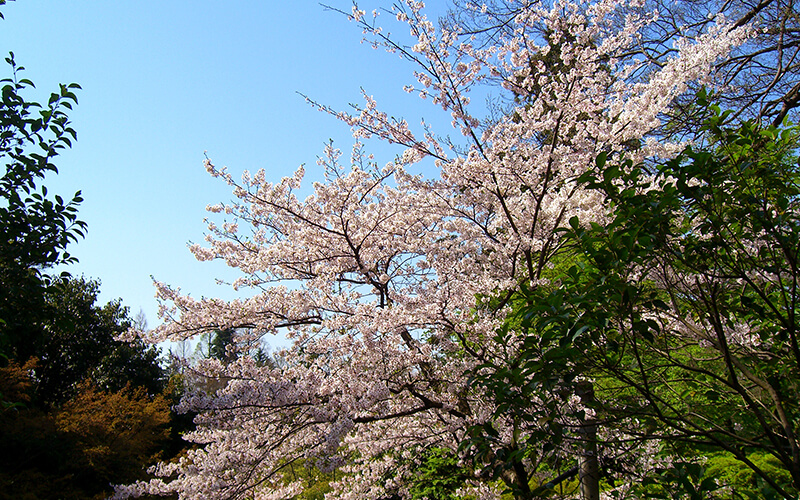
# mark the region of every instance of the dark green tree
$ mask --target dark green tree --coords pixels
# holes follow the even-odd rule
[[[209,357],[219,360],[225,363],[230,363],[236,359],[236,352],[232,350],[235,346],[235,330],[231,328],[222,330],[213,333],[213,338],[210,339],[209,344]]]
[[[11,76],[2,80],[0,111],[0,159],[5,165],[5,171],[0,180],[0,225],[2,232],[0,239],[0,354],[22,359],[29,353],[17,351],[34,329],[38,328],[37,321],[44,302],[44,290],[52,281],[45,271],[59,264],[69,263],[75,260],[67,251],[68,244],[83,236],[87,224],[77,219],[77,208],[82,199],[79,191],[69,200],[57,195],[51,195],[41,183],[47,174],[59,172],[53,160],[63,149],[71,146],[76,134],[69,121],[67,113],[78,100],[73,90],[80,88],[77,84],[60,85],[59,91],[51,94],[46,106],[31,100],[25,96],[34,86],[30,80],[20,77],[24,68],[15,64],[13,53],[6,58],[11,70]]]
[[[77,138],[67,113],[77,101],[74,91],[80,87],[76,84],[60,85],[44,105],[29,99],[34,83],[22,77],[23,67],[17,65],[12,52],[6,59],[12,76],[2,80],[0,111],[0,159],[6,167],[0,181],[0,229],[0,354],[23,363],[34,357],[39,359],[36,370],[36,400],[46,404],[63,402],[71,395],[75,386],[85,378],[93,376],[102,388],[114,391],[122,389],[129,381],[136,386],[144,386],[153,394],[160,391],[162,377],[157,350],[140,344],[127,344],[112,340],[130,326],[127,310],[117,301],[102,307],[95,306],[99,285],[95,282],[70,278],[67,273],[54,277],[49,272],[54,266],[76,262],[66,247],[85,235],[86,223],[78,219],[77,209],[82,199],[79,191],[69,199],[49,194],[43,182],[48,174],[58,174],[55,158]]]
[[[129,383],[135,387],[145,387],[150,394],[158,394],[164,389],[165,376],[159,360],[160,353],[155,346],[149,346],[140,341],[131,344],[114,339],[132,326],[127,310],[118,299],[101,307],[96,304],[100,283],[82,278],[70,278],[47,287],[44,319],[40,322],[41,328],[24,348],[25,353],[40,360],[36,371],[37,387],[36,391],[37,401],[42,404],[60,404],[74,395],[79,384],[86,379],[91,379],[102,389],[114,392],[121,390]]]

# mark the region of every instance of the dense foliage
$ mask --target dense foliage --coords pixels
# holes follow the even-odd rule
[[[605,164],[605,154],[581,180],[606,195],[611,220],[584,226],[574,217],[564,232],[571,265],[553,276],[554,284],[527,291],[519,309],[520,325],[528,333],[521,345],[502,361],[485,365],[479,379],[498,402],[497,418],[511,412],[524,428],[534,426],[526,446],[540,447],[538,441],[551,436],[583,446],[586,436],[580,432],[588,422],[603,432],[592,436],[608,478],[631,473],[627,452],[644,448],[661,453],[659,469],[672,472],[698,466],[712,456],[716,462],[738,460],[751,476],[749,492],[783,498],[795,497],[798,490],[796,440],[798,359],[794,350],[798,213],[797,128],[760,127],[750,122],[731,129],[721,125],[728,113],[714,114],[706,121],[707,142],[701,151],[692,146],[656,168],[628,162]],[[592,399],[574,407],[564,404],[564,394],[579,394],[591,382]],[[721,475],[705,478],[704,488],[734,484]],[[504,346],[515,339],[503,329],[494,339]],[[543,399],[540,406],[525,405],[525,399]]]
[[[83,235],[86,224],[77,219],[77,206],[82,200],[79,192],[67,201],[58,195],[49,196],[47,190],[40,182],[48,172],[57,173],[57,168],[53,162],[61,150],[70,146],[76,135],[69,122],[67,112],[77,100],[74,92],[78,84],[61,85],[58,93],[52,93],[45,107],[24,97],[34,84],[20,75],[24,68],[17,66],[11,53],[6,59],[11,69],[11,77],[2,80],[2,105],[0,109],[0,159],[5,165],[5,172],[0,181],[0,227],[4,228],[0,242],[0,352],[23,358],[32,355],[23,345],[31,334],[30,329],[35,329],[39,311],[44,308],[44,290],[50,278],[42,272],[46,268],[74,260],[67,251],[67,245]]]
[[[15,405],[0,412],[0,497],[9,499],[104,498],[111,494],[111,484],[120,481],[132,481],[146,477],[145,468],[157,458],[168,458],[160,453],[168,438],[168,426],[171,416],[167,400],[162,396],[151,397],[141,388],[126,387],[113,393],[100,390],[90,382],[81,385],[76,394],[60,408],[46,411],[31,404],[35,384],[29,375],[35,364],[31,362],[24,366],[12,362],[0,370],[0,392]]]

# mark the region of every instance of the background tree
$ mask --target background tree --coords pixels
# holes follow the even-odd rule
[[[81,385],[76,395],[59,409],[47,411],[30,404],[36,384],[31,377],[32,362],[24,367],[12,362],[0,370],[0,390],[8,400],[18,404],[3,410],[0,417],[0,497],[9,499],[84,498],[106,498],[111,492],[110,483],[146,478],[145,469],[156,457],[167,458],[160,454],[168,435],[171,416],[167,400],[161,395],[150,397],[143,388],[134,389],[129,386],[114,393],[102,391],[89,382]]]
[[[119,391],[129,383],[144,387],[153,395],[162,392],[166,381],[160,364],[159,351],[155,346],[149,346],[142,343],[127,343],[116,340],[117,336],[126,331],[131,325],[127,309],[118,301],[110,302],[102,307],[96,305],[99,283],[81,278],[70,278],[51,285],[46,289],[45,308],[40,315],[38,328],[25,343],[19,342],[16,347],[18,353],[39,358],[39,363],[35,370],[37,403],[42,404],[60,404],[75,395],[79,384],[88,378],[106,390]]]
[[[129,481],[146,477],[145,468],[161,456],[160,451],[169,434],[168,426],[171,419],[168,401],[163,395],[149,396],[144,387],[134,388],[130,385],[116,392],[101,391],[89,383],[82,386],[77,396],[69,401],[56,416],[57,429],[75,443],[73,456],[70,461],[78,476],[78,483],[86,482],[104,490],[109,495],[111,483]]]

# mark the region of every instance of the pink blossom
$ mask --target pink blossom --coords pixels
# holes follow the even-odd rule
[[[662,67],[652,67],[645,81],[628,80],[643,63],[624,56],[655,13],[628,14],[621,26],[611,21],[631,1],[603,0],[591,3],[555,2],[551,10],[537,3],[517,14],[510,35],[500,36],[492,46],[476,47],[456,29],[442,33],[424,16],[422,3],[406,0],[394,18],[408,27],[412,44],[398,44],[364,21],[365,12],[354,6],[350,17],[380,44],[416,62],[421,94],[448,113],[463,142],[455,143],[423,127],[420,131],[382,111],[373,97],[364,92],[364,104],[346,114],[312,102],[351,126],[356,143],[348,160],[330,144],[317,164],[326,174],[304,201],[295,194],[305,181],[303,168],[273,184],[263,172],[245,173],[240,182],[208,160],[206,169],[232,186],[236,201],[207,207],[210,212],[234,218],[221,225],[210,222],[207,243],[190,247],[198,260],[221,259],[243,275],[234,285],[258,292],[250,298],[227,301],[211,298],[195,299],[164,283],[156,283],[164,324],[142,335],[154,342],[190,338],[210,330],[235,328],[267,335],[282,329],[295,344],[279,354],[280,366],[260,367],[246,356],[227,366],[210,363],[198,367],[210,376],[224,376],[231,381],[215,394],[189,394],[180,406],[200,412],[189,440],[202,445],[175,464],[163,464],[153,470],[160,479],[117,488],[117,497],[178,493],[180,498],[254,497],[290,498],[301,485],[286,482],[286,461],[312,458],[322,467],[342,467],[348,474],[333,484],[336,498],[373,498],[404,490],[409,473],[401,454],[418,447],[435,446],[456,449],[468,425],[484,422],[493,411],[488,398],[468,382],[465,373],[501,354],[490,340],[510,309],[502,299],[493,305],[481,298],[508,296],[521,287],[541,284],[539,272],[560,247],[559,231],[573,215],[587,222],[605,220],[602,199],[574,183],[601,151],[622,152],[632,140],[643,146],[632,155],[640,159],[671,154],[676,146],[647,136],[660,125],[659,117],[690,82],[705,79],[713,63],[748,34],[723,23],[695,41],[676,41],[677,54]],[[493,122],[473,114],[469,93],[476,85],[489,82],[517,95],[517,104]],[[380,169],[359,141],[373,137],[402,146],[397,160]],[[480,498],[499,498],[495,487],[476,480],[463,490]],[[435,160],[437,175],[426,177],[409,173],[410,165]],[[559,44],[563,72],[554,72],[541,61]],[[514,438],[510,423],[498,421],[500,439],[505,442]],[[549,41],[530,34],[544,27],[551,35]],[[391,469],[394,479],[388,484],[384,478]]]

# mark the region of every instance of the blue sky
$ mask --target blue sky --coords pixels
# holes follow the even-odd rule
[[[166,1],[156,2],[19,0],[1,7],[6,20],[0,22],[0,52],[12,52],[38,90],[37,98],[44,101],[58,83],[80,83],[79,104],[70,115],[79,140],[56,161],[61,173],[46,179],[48,190],[65,196],[81,189],[85,200],[80,209],[81,218],[88,223],[88,237],[70,249],[81,261],[70,272],[102,280],[102,301],[121,298],[134,315],[141,307],[152,327],[158,322],[151,275],[196,296],[234,297],[232,291],[215,284],[215,278],[234,276],[220,263],[196,263],[185,244],[203,240],[205,205],[231,200],[229,187],[207,175],[202,165],[205,151],[217,165],[227,165],[232,173],[262,168],[276,181],[306,163],[308,180],[318,179],[315,161],[329,137],[344,151],[353,144],[348,126],[310,107],[297,92],[339,109],[360,100],[360,87],[376,97],[384,110],[416,124],[421,116],[435,123],[435,108],[402,91],[403,84],[413,83],[413,67],[394,56],[360,43],[362,32],[344,17],[310,1]],[[400,151],[386,147],[377,150],[379,162],[389,161]],[[429,4],[431,18],[444,13],[447,4],[442,0]],[[349,11],[351,3],[331,0],[330,5]],[[367,12],[387,2],[361,3]]]

